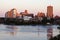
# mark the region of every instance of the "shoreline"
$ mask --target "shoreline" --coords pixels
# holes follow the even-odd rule
[[[40,21],[38,19],[36,20],[26,20],[14,18],[6,18],[2,17],[4,18],[0,17],[0,24],[4,24],[11,25],[60,25],[60,21],[57,21],[53,19],[54,20],[48,20],[44,18],[44,20]]]

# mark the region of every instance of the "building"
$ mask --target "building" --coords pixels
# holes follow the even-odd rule
[[[28,10],[23,11],[25,12],[20,12],[20,15],[25,16],[29,16],[33,17],[33,14],[32,13],[28,13]]]
[[[41,21],[42,21],[45,16],[45,13],[41,12],[37,12],[39,13],[34,17],[37,19]]]
[[[45,17],[45,13],[41,12],[38,12],[37,16],[40,17]]]
[[[26,11],[19,13],[21,14],[23,19],[26,20],[30,20],[33,16],[33,14],[28,13],[28,10],[24,10]]]
[[[11,11],[6,12],[5,17],[8,18],[15,18],[20,15],[18,14],[16,9],[14,8],[10,10]]]
[[[27,14],[28,14],[28,10],[23,11]]]
[[[48,6],[47,9],[47,17],[49,18],[53,18],[53,6]]]
[[[5,14],[6,19],[8,17],[9,18],[11,16],[10,11],[7,11]]]
[[[31,20],[29,19],[33,18],[33,14],[28,14],[23,16],[24,20]]]
[[[60,16],[56,15],[54,18],[56,19],[60,19]]]
[[[12,18],[13,16],[11,12],[12,11],[9,11],[5,13],[5,17],[8,18]]]
[[[12,15],[12,18],[16,18],[18,15],[19,17],[19,15],[16,9],[14,8],[10,11]]]

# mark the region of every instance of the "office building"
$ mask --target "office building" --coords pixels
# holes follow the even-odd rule
[[[47,9],[47,17],[49,18],[53,18],[53,6],[48,6]]]

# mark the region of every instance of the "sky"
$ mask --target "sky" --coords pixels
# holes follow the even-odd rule
[[[31,13],[37,14],[39,12],[44,12],[46,15],[47,11],[47,6],[51,6],[49,5],[53,6],[53,10],[54,16],[57,15],[59,15],[60,17],[60,0],[0,0],[0,17],[4,17],[6,12],[14,8],[16,8],[18,12],[24,11],[26,8],[30,14]]]

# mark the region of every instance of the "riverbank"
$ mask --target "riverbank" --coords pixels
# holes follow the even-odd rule
[[[33,19],[35,20],[27,20],[15,18],[8,18],[0,17],[0,24],[3,23],[1,24],[5,24],[18,25],[44,25],[55,24],[55,25],[58,24],[59,26],[60,22],[60,21],[58,21],[54,19],[47,20],[46,18],[42,18],[44,19],[42,20],[41,21],[37,19],[38,20]]]

